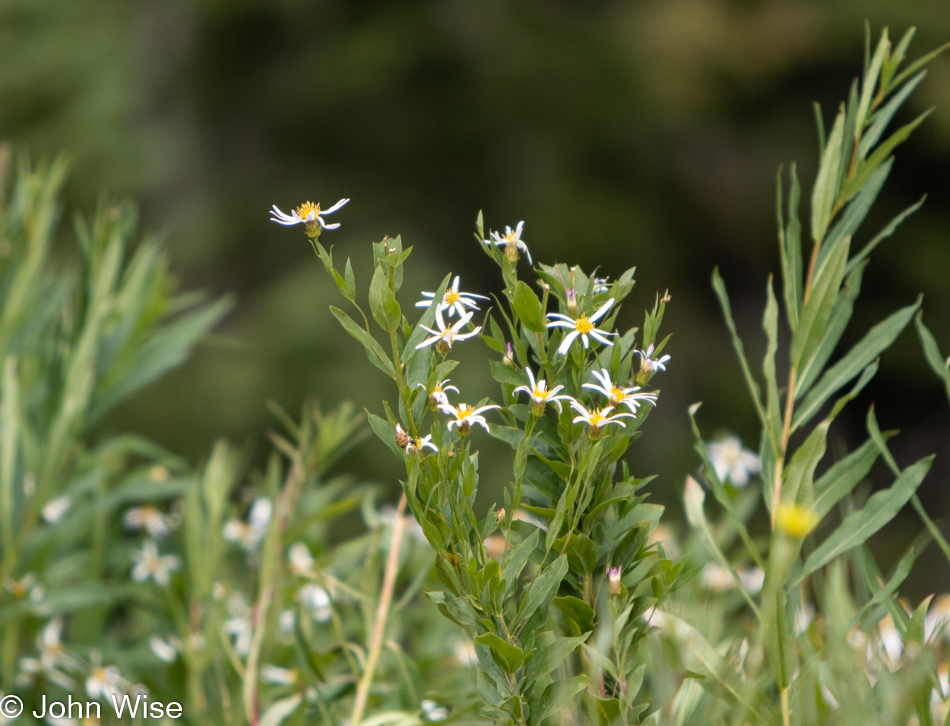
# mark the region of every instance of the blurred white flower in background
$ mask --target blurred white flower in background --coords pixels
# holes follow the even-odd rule
[[[751,476],[759,473],[761,469],[760,459],[756,453],[743,449],[741,440],[735,436],[729,436],[722,440],[707,444],[706,451],[718,479],[724,483],[729,481],[735,486],[741,488],[747,486]]]

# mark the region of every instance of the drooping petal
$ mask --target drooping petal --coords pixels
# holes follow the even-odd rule
[[[615,302],[615,298],[610,298],[607,302],[602,305],[594,314],[589,317],[589,321],[594,322],[603,317]]]

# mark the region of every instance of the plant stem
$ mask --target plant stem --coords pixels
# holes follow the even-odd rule
[[[392,531],[390,546],[379,603],[377,609],[374,628],[365,670],[359,684],[350,721],[352,726],[359,726],[367,701],[375,669],[382,647],[386,623],[395,584],[404,527],[404,513],[407,501],[404,493],[400,498]]]

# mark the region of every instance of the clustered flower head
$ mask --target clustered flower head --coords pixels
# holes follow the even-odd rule
[[[475,408],[465,403],[460,403],[457,407],[447,403],[438,407],[442,412],[453,417],[447,424],[447,428],[451,431],[453,427],[457,428],[459,435],[463,436],[467,435],[472,425],[481,425],[486,431],[490,431],[487,421],[483,415],[485,411],[502,408],[498,405],[491,404]]]
[[[620,413],[614,414],[612,405],[599,409],[588,410],[576,400],[571,400],[571,407],[579,414],[573,419],[573,423],[587,423],[590,438],[598,438],[604,426],[616,424],[625,429],[625,424],[621,418],[635,418],[635,414],[627,413]]]
[[[332,230],[340,227],[339,223],[327,224],[322,218],[338,210],[350,201],[347,197],[325,210],[321,210],[319,203],[307,201],[292,211],[289,215],[281,211],[275,204],[271,209],[271,220],[284,226],[291,226],[304,223],[308,237],[316,239],[323,229]]]
[[[643,385],[647,383],[658,370],[666,371],[665,364],[671,359],[671,355],[664,355],[658,359],[652,359],[656,347],[652,343],[644,350],[634,351],[641,357],[641,365],[640,370],[637,375],[637,383]]]

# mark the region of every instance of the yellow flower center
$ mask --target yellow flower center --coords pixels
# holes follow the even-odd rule
[[[819,523],[819,516],[813,511],[796,504],[781,504],[777,513],[776,522],[778,528],[791,537],[798,539],[802,539],[810,533]]]
[[[590,426],[596,428],[606,419],[600,412],[595,412],[590,414]]]
[[[296,211],[299,217],[306,220],[311,211],[316,216],[318,216],[320,211],[320,204],[307,201],[298,207]]]
[[[587,316],[583,316],[575,321],[575,328],[578,333],[582,334],[586,334],[593,330],[595,326],[589,319]]]
[[[611,398],[618,402],[623,401],[626,397],[624,390],[615,385],[611,388]]]
[[[456,303],[460,298],[462,293],[452,290],[447,290],[445,294],[445,303],[448,305],[452,305]]]
[[[26,587],[22,581],[16,581],[11,584],[10,590],[13,596],[18,599],[22,598],[26,595],[27,591]]]
[[[460,404],[458,411],[458,419],[461,420],[466,418],[472,415],[472,409],[469,408],[467,404]]]

